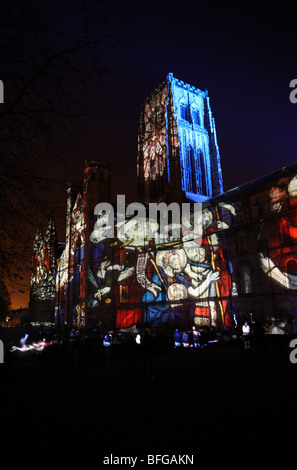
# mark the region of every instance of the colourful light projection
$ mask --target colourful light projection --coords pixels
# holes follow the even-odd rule
[[[142,107],[138,151],[137,173],[139,181],[142,186],[141,194],[147,202],[158,199],[171,190],[181,189],[187,198],[198,203],[223,192],[220,156],[216,136],[216,131],[207,91],[204,92],[179,80],[168,74],[167,78],[145,101]]]

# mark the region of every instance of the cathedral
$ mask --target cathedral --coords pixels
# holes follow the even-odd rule
[[[114,211],[112,220],[96,213],[96,205],[106,201],[114,208],[116,203],[110,200],[111,172],[109,164],[97,161],[86,162],[81,187],[70,185],[67,190],[66,225],[65,243],[59,253],[53,218],[49,223],[44,236],[38,231],[34,242],[32,275],[29,307],[32,320],[53,322],[58,327],[95,328],[126,328],[136,325],[171,328],[190,328],[194,326],[231,327],[242,323],[246,320],[270,323],[277,319],[292,323],[297,317],[297,224],[296,220],[297,198],[297,163],[224,193],[219,148],[208,93],[185,83],[168,73],[167,79],[142,103],[138,139],[137,172],[138,200],[146,207],[142,222],[131,215],[120,223]],[[176,240],[164,235],[157,239],[150,236],[151,231],[139,230],[140,226],[151,228],[154,222],[150,220],[148,210],[150,204],[174,203],[181,205],[186,202],[200,205],[202,216],[202,233],[196,233],[190,221],[179,220],[180,237]],[[110,237],[113,223],[121,229]],[[168,220],[167,231],[173,230],[173,223]]]

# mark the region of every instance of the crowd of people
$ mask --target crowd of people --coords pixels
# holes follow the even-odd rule
[[[190,348],[194,348],[196,349],[205,347],[208,344],[212,342],[216,342],[219,340],[216,338],[215,329],[203,328],[199,329],[193,326],[191,330],[182,330],[176,329],[174,333],[174,347],[177,348],[181,348],[181,347],[186,349]]]

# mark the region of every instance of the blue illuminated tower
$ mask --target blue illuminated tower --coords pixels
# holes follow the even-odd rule
[[[139,133],[137,170],[139,199],[144,202],[159,201],[174,201],[181,202],[187,200],[200,202],[223,193],[223,185],[219,150],[217,142],[215,124],[212,114],[207,90],[202,91],[177,79],[170,73],[167,78],[142,104]]]

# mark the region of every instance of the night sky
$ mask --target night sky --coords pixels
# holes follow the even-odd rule
[[[289,99],[291,79],[297,78],[297,67],[296,46],[297,42],[296,19],[297,8],[278,1],[258,4],[240,2],[229,4],[222,2],[162,2],[158,1],[142,2],[127,1],[119,3],[126,20],[118,34],[120,41],[111,43],[107,51],[109,62],[113,70],[104,83],[107,91],[93,96],[98,103],[99,116],[95,119],[82,121],[78,138],[81,146],[81,156],[71,158],[70,151],[66,162],[55,163],[52,170],[57,171],[67,179],[71,177],[78,180],[82,178],[84,160],[109,160],[112,168],[112,195],[125,194],[127,203],[136,200],[136,174],[137,140],[141,103],[166,77],[170,71],[176,77],[202,90],[208,89],[212,111],[215,118],[225,191],[271,172],[296,161],[295,151],[297,140],[296,126],[297,118],[297,104],[292,104]],[[58,238],[64,240],[64,212],[58,222]],[[65,208],[65,192],[61,192],[61,207]],[[45,166],[45,172],[52,163],[47,162]],[[16,308],[22,302],[18,296]]]

